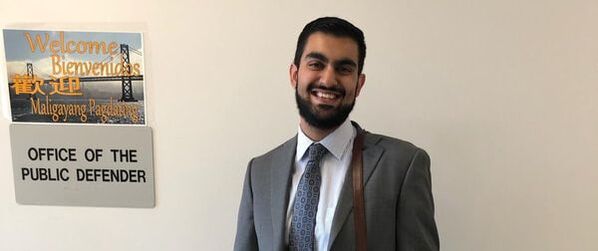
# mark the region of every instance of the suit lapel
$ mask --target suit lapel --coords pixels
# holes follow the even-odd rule
[[[293,165],[296,151],[297,141],[297,135],[295,137],[283,144],[278,153],[273,155],[272,164],[270,168],[271,172],[270,182],[271,186],[271,210],[273,233],[273,244],[274,250],[283,250],[285,245],[284,240],[285,226],[291,175]]]
[[[367,133],[364,141],[363,162],[363,167],[364,189],[367,184],[371,175],[377,166],[380,159],[384,151],[382,147],[375,145],[380,140],[380,136]]]
[[[353,208],[353,188],[351,166],[346,175],[334,216],[330,235],[329,248],[331,247],[338,234],[347,220],[349,215]],[[377,146],[376,144],[380,137],[366,132],[363,148],[363,165],[364,189],[367,189],[367,183],[377,164],[384,151],[381,147]],[[359,126],[355,123],[356,127],[360,130]]]

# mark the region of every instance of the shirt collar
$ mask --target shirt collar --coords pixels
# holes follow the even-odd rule
[[[312,143],[319,143],[323,145],[333,156],[339,160],[341,159],[349,143],[353,138],[355,134],[355,130],[352,125],[349,119],[346,119],[340,126],[322,140],[318,142],[314,142],[308,137],[304,133],[299,126],[298,133],[296,158],[296,162],[297,161],[301,160],[305,154],[307,150]]]

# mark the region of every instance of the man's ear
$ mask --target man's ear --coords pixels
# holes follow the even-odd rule
[[[366,78],[365,74],[360,74],[358,79],[357,86],[356,90],[355,97],[359,96],[361,90],[365,83]]]
[[[298,80],[298,67],[293,63],[291,63],[289,70],[289,74],[291,86],[292,86],[294,90],[297,86]]]

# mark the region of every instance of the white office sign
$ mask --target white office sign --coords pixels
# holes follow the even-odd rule
[[[84,126],[78,125],[56,126],[25,124],[11,124],[10,129],[16,200],[19,204],[36,205],[96,206],[105,207],[155,207],[152,134],[151,128],[144,126]]]

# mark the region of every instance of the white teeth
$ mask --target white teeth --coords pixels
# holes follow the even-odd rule
[[[318,97],[328,99],[332,99],[336,98],[336,95],[334,94],[328,93],[324,93],[317,91],[316,94]]]

